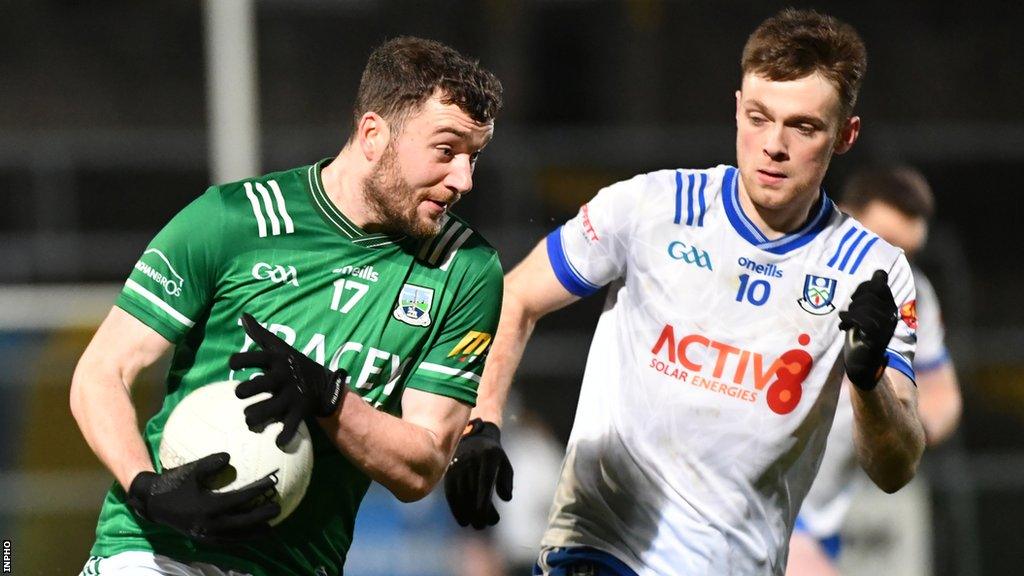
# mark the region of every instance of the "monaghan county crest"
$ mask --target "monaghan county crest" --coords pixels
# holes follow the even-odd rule
[[[410,284],[404,284],[400,293],[397,306],[393,313],[394,318],[413,326],[428,326],[431,321],[429,314],[434,294],[432,289]]]
[[[834,297],[837,284],[837,280],[831,278],[823,277],[807,274],[805,278],[803,293],[803,297],[798,300],[798,303],[803,310],[814,315],[826,315],[834,311],[835,307],[832,303]]]

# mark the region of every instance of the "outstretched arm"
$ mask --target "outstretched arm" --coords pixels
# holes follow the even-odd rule
[[[546,314],[576,301],[577,297],[564,288],[552,269],[546,247],[543,240],[530,254],[505,277],[503,304],[495,339],[485,365],[478,391],[477,404],[472,413],[472,419],[458,446],[445,478],[445,494],[454,516],[460,525],[471,525],[478,530],[497,523],[499,516],[493,503],[492,492],[508,502],[512,496],[513,471],[500,442],[500,428],[504,408],[512,381],[537,320]]]
[[[487,359],[478,391],[477,404],[470,416],[501,426],[503,417],[502,413],[514,375],[520,363],[527,343],[538,320],[545,315],[573,303],[580,298],[567,291],[556,277],[550,263],[544,240],[532,250],[530,254],[505,277],[503,302],[499,324],[493,345]]]

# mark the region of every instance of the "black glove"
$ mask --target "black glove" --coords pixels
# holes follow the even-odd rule
[[[143,518],[176,529],[194,540],[209,544],[225,544],[270,535],[270,528],[268,521],[280,514],[280,505],[272,499],[274,480],[268,476],[239,489],[225,492],[214,492],[206,486],[205,481],[229,467],[228,453],[216,453],[177,467],[166,469],[160,474],[147,471],[138,473],[133,480],[127,494],[127,503]]]
[[[888,276],[884,270],[876,270],[870,280],[860,284],[853,293],[848,310],[839,312],[841,330],[847,330],[843,353],[847,376],[855,385],[864,390],[872,390],[880,379],[887,364],[886,349],[894,333],[898,320],[897,313],[898,309],[888,285]]]
[[[279,421],[283,423],[283,428],[276,440],[278,446],[284,447],[295,435],[300,422],[309,417],[326,417],[334,413],[339,407],[343,399],[347,373],[340,369],[332,373],[313,360],[309,358],[263,327],[250,314],[243,314],[242,321],[245,331],[262,350],[236,353],[230,357],[229,364],[232,371],[247,368],[262,368],[266,373],[236,386],[236,397],[245,399],[264,392],[270,393],[272,397],[247,406],[244,411],[247,425],[252,431],[260,431],[267,423]]]
[[[492,492],[496,492],[505,502],[512,499],[513,470],[500,442],[500,429],[494,424],[477,418],[470,421],[457,447],[445,477],[445,495],[453,515],[460,526],[470,525],[479,530],[497,523],[500,517],[492,501]]]

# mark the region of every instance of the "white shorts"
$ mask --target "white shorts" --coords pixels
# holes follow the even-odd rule
[[[98,557],[90,557],[79,576],[105,576],[109,575],[124,576],[251,576],[250,574],[231,570],[226,571],[213,565],[201,562],[185,563],[160,555],[144,551],[131,551],[117,554],[106,558]]]

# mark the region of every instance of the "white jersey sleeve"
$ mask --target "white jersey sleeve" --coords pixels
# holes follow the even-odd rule
[[[938,368],[948,363],[949,357],[944,339],[945,333],[939,300],[929,280],[918,269],[913,269],[917,296],[915,304],[906,310],[901,310],[901,316],[916,312],[916,323],[918,327],[918,341],[914,365],[915,371],[921,374]]]
[[[646,188],[649,183],[649,175],[640,175],[628,180],[619,182],[603,189],[589,202],[583,205],[575,217],[549,234],[546,241],[549,259],[556,276],[565,288],[575,295],[582,297],[589,296],[613,280],[623,275],[626,266],[632,227]]]
[[[886,352],[889,367],[898,370],[912,380],[916,380],[913,367],[917,340],[917,322],[915,308],[916,293],[913,274],[909,262],[901,252],[889,272],[889,286],[899,311],[900,318]]]

